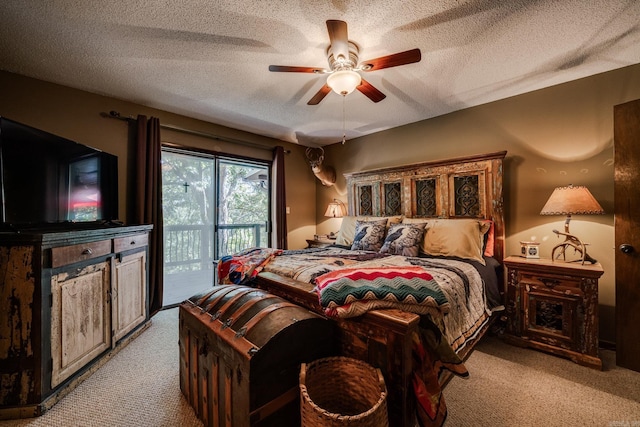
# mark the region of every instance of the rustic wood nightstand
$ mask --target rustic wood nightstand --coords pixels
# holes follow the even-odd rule
[[[512,344],[534,348],[568,358],[579,364],[602,370],[602,362],[599,356],[598,325],[598,281],[604,272],[600,264],[585,264],[547,259],[526,259],[515,255],[504,259],[504,264],[507,269],[507,302],[506,313],[508,318],[505,339]]]
[[[335,244],[335,239],[306,239],[307,245],[308,243],[308,248],[320,248],[327,247],[333,244]]]

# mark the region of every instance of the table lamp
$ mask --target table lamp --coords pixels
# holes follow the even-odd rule
[[[329,203],[324,215],[325,217],[340,218],[344,217],[346,214],[346,208],[343,202],[337,199],[333,199],[333,201]],[[333,238],[337,233],[331,232],[328,237]]]
[[[556,235],[565,235],[565,240],[561,243],[555,246],[552,251],[552,260],[562,257],[566,262],[566,249],[573,248],[575,252],[579,253],[583,265],[586,261],[592,263],[598,262],[587,254],[586,245],[579,239],[575,236],[569,233],[569,225],[572,214],[580,215],[591,214],[604,214],[604,210],[586,187],[569,185],[570,186],[557,187],[550,196],[540,213],[542,215],[566,215],[564,228],[564,232],[553,230]],[[559,255],[554,255],[557,250]]]

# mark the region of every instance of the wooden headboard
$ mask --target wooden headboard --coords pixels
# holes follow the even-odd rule
[[[507,151],[495,153],[374,170],[349,173],[344,174],[347,182],[349,215],[362,216],[384,216],[403,215],[407,217],[430,218],[467,218],[490,219],[494,222],[494,257],[502,263],[505,247],[503,197],[503,160]]]

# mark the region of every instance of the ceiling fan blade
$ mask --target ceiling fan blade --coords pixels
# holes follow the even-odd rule
[[[364,71],[372,71],[418,62],[421,60],[421,53],[419,48],[414,49],[366,61],[362,61],[359,67]]]
[[[316,105],[320,103],[324,98],[331,90],[329,86],[325,84],[308,102],[307,104],[310,105]]]
[[[341,55],[344,60],[349,60],[349,50],[347,26],[346,22],[338,20],[327,20],[326,22],[330,40],[331,48],[335,59],[338,59]]]
[[[289,72],[312,73],[324,73],[326,70],[319,68],[307,67],[295,66],[291,66],[269,65],[269,71],[276,72]]]
[[[355,88],[366,96],[372,101],[376,103],[386,98],[386,95],[384,94],[368,82],[362,78],[361,84]]]

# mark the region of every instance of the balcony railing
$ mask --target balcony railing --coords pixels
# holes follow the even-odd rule
[[[181,271],[202,270],[211,269],[214,258],[214,251],[213,247],[214,237],[212,225],[169,225],[164,227],[164,258],[165,272],[169,273]],[[249,247],[264,247],[268,246],[266,223],[259,224],[218,224],[217,249],[217,257],[233,254]]]

